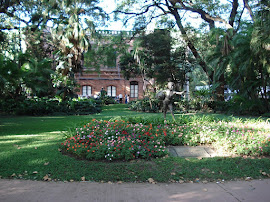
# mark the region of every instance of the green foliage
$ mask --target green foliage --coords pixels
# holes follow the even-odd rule
[[[177,48],[173,46],[175,43],[174,38],[170,34],[170,30],[165,29],[163,30],[156,30],[152,33],[148,34],[141,33],[141,36],[137,39],[135,43],[133,52],[124,54],[120,60],[120,67],[126,79],[128,78],[140,75],[147,78],[155,78],[159,84],[164,84],[170,79],[173,81],[182,85],[184,84],[185,78],[186,73],[190,71],[193,67],[196,62],[190,56],[187,52],[186,47],[177,45]]]
[[[1,99],[7,99],[11,98],[16,99],[20,97],[24,97],[25,95],[34,96],[50,96],[54,94],[53,89],[51,76],[55,73],[51,69],[51,61],[47,59],[40,60],[33,59],[30,55],[26,54],[18,54],[18,61],[14,61],[4,56],[0,55],[0,85],[1,93],[0,91]]]
[[[22,81],[22,73],[23,73],[16,63],[6,58],[3,57],[5,56],[0,55],[0,86],[1,90],[0,92],[2,100],[5,97],[16,97],[19,93],[20,95],[20,90],[21,86],[20,85]]]
[[[131,117],[127,118],[116,118],[109,121],[100,121],[94,120],[82,127],[70,132],[74,135],[69,135],[69,137],[62,145],[67,152],[73,153],[81,157],[86,158],[99,160],[104,158],[108,160],[143,158],[149,158],[149,154],[157,154],[161,156],[165,155],[164,151],[160,153],[154,149],[160,149],[155,145],[160,143],[160,146],[165,145],[184,145],[195,146],[203,144],[210,144],[218,150],[236,155],[269,155],[270,138],[268,134],[269,130],[267,123],[259,120],[253,123],[248,123],[239,119],[220,119],[213,116],[181,116],[173,122],[171,121],[164,123],[164,119],[156,118]],[[149,148],[148,152],[142,148]],[[253,128],[256,123],[259,127]],[[261,129],[260,125],[266,126]]]
[[[94,33],[93,32],[92,38],[93,44],[91,44],[91,49],[88,50],[84,55],[84,66],[90,70],[88,71],[99,71],[101,67],[102,69],[103,67],[110,68],[116,68],[117,64],[116,65],[117,59],[122,53],[127,51],[129,45],[128,44],[126,40],[128,39],[127,32],[123,31],[117,31],[117,34],[113,33],[115,32],[111,30],[101,30]]]
[[[181,110],[184,111],[188,109],[190,110],[203,111],[212,111],[212,110],[221,112],[226,113],[240,115],[252,115],[256,116],[265,115],[269,113],[268,104],[268,100],[262,99],[263,98],[251,99],[247,99],[246,96],[242,96],[238,94],[233,95],[231,99],[227,101],[217,101],[213,99],[212,98],[212,94],[210,93],[211,91],[200,90],[193,93],[193,96],[190,102],[188,103],[179,102],[178,104],[184,106],[186,105],[185,110]]]
[[[46,116],[38,117],[22,116],[8,116],[0,117],[0,140],[1,144],[0,149],[0,172],[3,179],[15,179],[42,180],[44,176],[48,175],[52,181],[81,181],[84,176],[86,181],[105,182],[116,182],[120,181],[127,182],[147,182],[148,178],[153,178],[157,182],[170,182],[171,180],[188,182],[192,181],[196,182],[204,180],[216,182],[220,179],[229,180],[244,179],[248,176],[254,179],[263,179],[267,176],[262,175],[262,171],[270,175],[270,162],[269,158],[216,157],[199,159],[197,158],[186,158],[170,157],[147,160],[119,161],[115,162],[101,161],[86,161],[66,155],[59,151],[59,146],[64,140],[61,131],[70,131],[73,137],[75,130],[67,128],[80,128],[86,123],[90,122],[93,118],[104,119],[116,118],[120,116],[127,118],[140,117],[145,120],[151,121],[151,119],[162,117],[162,115],[141,113],[126,110],[126,105],[120,105],[105,106],[101,114],[82,116]],[[231,125],[225,125],[225,122],[229,122],[239,129],[244,127],[245,134],[255,137],[262,135],[269,133],[269,126],[265,120],[256,118],[239,118],[232,116],[213,114],[199,114],[193,115],[176,115],[177,122],[190,123],[200,122],[200,125],[206,125],[220,121],[224,122],[224,127],[228,127],[234,141],[233,135],[242,136],[230,129]],[[205,128],[203,132],[207,135],[209,129]],[[227,141],[226,145],[232,144]],[[269,147],[262,150],[269,150]],[[222,141],[220,147],[223,148]]]
[[[268,112],[268,101],[266,101],[263,99],[247,99],[244,97],[239,95],[235,95],[232,99],[227,102],[226,105],[228,106],[227,110],[233,113],[245,115],[251,114],[254,115],[261,115]]]
[[[139,65],[136,62],[132,53],[126,52],[125,54],[120,57],[120,63],[119,63],[121,70],[121,72],[126,79],[129,79],[137,75],[141,75],[139,74],[141,73]]]
[[[208,108],[208,104],[211,100],[212,99],[212,95],[211,90],[207,89],[200,89],[202,90],[198,90],[194,92],[193,93],[193,97],[191,101],[190,102],[190,107],[196,110],[206,110]]]
[[[24,63],[21,68],[24,74],[24,84],[26,87],[28,91],[28,95],[41,97],[45,96],[52,95],[54,94],[53,90],[54,91],[52,82],[52,78],[51,78],[54,73],[54,72],[51,68],[51,60],[45,59],[38,61],[32,58],[30,58],[28,62]]]
[[[74,132],[76,135],[68,139],[62,144],[62,148],[67,152],[75,154],[80,157],[92,160],[101,160],[105,159],[110,161],[114,160],[123,159],[127,160],[139,158],[144,158],[146,159],[165,156],[167,154],[164,143],[163,138],[166,134],[165,129],[158,127],[158,129],[140,124],[130,124],[123,121],[117,121],[112,122],[108,121],[101,121],[94,120],[80,128],[76,128]]]
[[[154,99],[146,97],[147,98],[145,98],[141,100],[140,99],[132,101],[129,104],[129,108],[132,110],[136,111],[151,112],[158,112],[160,108],[159,104],[159,100],[158,99]]]
[[[109,96],[105,95],[107,96],[105,96],[101,98],[100,97],[102,105],[105,105],[116,104],[116,101],[113,97]]]
[[[25,99],[18,101],[12,99],[0,100],[0,112],[5,114],[28,115],[52,115],[67,114],[69,115],[74,114],[78,114],[83,115],[88,114],[99,113],[101,110],[101,101],[92,99],[86,100],[77,100],[75,99],[67,101],[59,101],[55,99],[37,98],[35,99]]]
[[[115,98],[107,95],[107,91],[106,91],[102,88],[100,92],[97,100],[99,100],[99,101],[103,106],[106,105],[112,104],[116,104],[116,102]]]
[[[44,30],[43,27],[34,30],[29,27],[25,27],[22,32],[23,32],[23,38],[25,42],[26,46],[26,53],[32,56],[31,57],[31,58],[39,61],[41,61],[44,59],[53,57],[52,56],[52,52],[54,49],[54,45],[52,41],[52,36],[50,35],[48,30]]]
[[[164,118],[156,117],[151,117],[151,116],[146,118],[141,116],[134,116],[130,117],[116,117],[112,119],[109,120],[112,121],[119,120],[125,121],[132,124],[136,124],[137,123],[145,125],[151,125],[156,126],[164,124]]]

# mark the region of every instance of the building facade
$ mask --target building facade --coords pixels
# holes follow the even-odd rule
[[[115,97],[123,96],[128,95],[131,101],[137,99],[142,99],[144,94],[144,87],[145,85],[142,78],[133,78],[126,80],[121,74],[119,68],[114,69],[108,68],[102,68],[99,72],[95,71],[79,74],[76,74],[75,78],[80,87],[79,88],[77,93],[79,97],[98,97],[102,89],[106,91],[108,96]]]
[[[102,89],[106,91],[108,96],[115,97],[121,97],[129,96],[130,101],[138,99],[142,99],[144,95],[144,91],[149,83],[145,81],[140,77],[132,78],[126,80],[121,73],[121,70],[119,66],[119,55],[115,60],[115,66],[105,67],[107,66],[100,67],[99,72],[94,68],[89,67],[85,67],[82,72],[75,75],[76,80],[79,85],[79,88],[76,93],[80,97],[98,97]],[[122,33],[119,31],[102,31],[102,35],[116,35]],[[132,48],[133,40],[126,42],[130,44],[129,45],[128,51],[130,51],[134,48]],[[131,35],[131,33],[124,33],[127,35]]]

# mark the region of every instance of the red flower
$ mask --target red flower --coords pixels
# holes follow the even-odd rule
[[[122,133],[123,134],[125,135],[128,134],[127,131],[123,130]]]
[[[164,136],[168,136],[167,135],[166,131],[162,131],[164,132]]]

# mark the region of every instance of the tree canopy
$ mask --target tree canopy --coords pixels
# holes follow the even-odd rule
[[[269,1],[263,0],[250,1],[246,0],[214,0],[210,1],[202,0],[118,0],[114,18],[120,20],[125,24],[131,22],[137,43],[134,47],[132,52],[127,52],[127,45],[126,36],[110,37],[104,38],[96,32],[96,27],[103,26],[109,16],[103,9],[100,0],[28,0],[6,0],[0,2],[0,52],[1,64],[0,85],[1,93],[13,98],[23,94],[26,89],[31,89],[32,95],[41,96],[53,92],[52,88],[56,86],[64,98],[74,87],[74,74],[81,71],[82,67],[86,65],[99,68],[103,65],[113,66],[118,56],[123,55],[120,64],[124,74],[127,78],[133,75],[141,75],[144,79],[151,78],[162,84],[169,78],[173,81],[183,83],[187,72],[191,72],[202,78],[206,77],[213,90],[212,96],[215,101],[224,101],[224,89],[228,87],[240,97],[234,101],[249,100],[255,102],[254,106],[259,102],[269,110],[270,61],[270,5]],[[177,32],[177,41],[172,39],[164,30]],[[149,28],[157,30],[150,34],[143,34]],[[95,44],[90,42],[95,37]]]
[[[155,24],[160,24],[165,17],[167,18],[168,26],[175,25],[181,33],[186,45],[192,53],[201,67],[208,77],[210,84],[217,84],[216,93],[218,100],[224,100],[224,86],[229,83],[229,78],[224,77],[234,74],[227,74],[231,71],[233,58],[240,47],[235,44],[237,38],[249,36],[244,34],[246,29],[246,24],[250,24],[254,37],[252,40],[246,39],[247,46],[252,46],[252,42],[260,37],[255,37],[255,33],[259,33],[257,25],[259,21],[264,27],[269,18],[269,3],[266,1],[252,1],[245,0],[241,1],[237,0],[230,1],[213,1],[195,0],[191,1],[173,0],[161,0],[145,1],[137,0],[131,1],[123,0],[118,3],[118,9],[114,12],[118,15],[124,15],[126,21],[133,19],[134,29],[145,29],[147,25],[155,20]],[[269,35],[267,35],[267,28],[263,34],[266,38],[262,38],[254,44],[266,43],[262,49],[263,55],[269,55],[269,48],[265,47],[269,45]],[[265,81],[262,77],[269,77],[269,72],[262,70],[260,75],[266,74],[260,78]],[[269,67],[269,62],[268,64],[266,58],[259,60],[264,64]],[[256,84],[256,92],[253,88],[253,92],[258,97],[259,86]],[[194,24],[200,25],[198,28],[193,29]],[[255,48],[249,48],[252,52]],[[247,71],[247,65],[244,65]],[[254,78],[258,78],[254,74]],[[256,83],[254,79],[251,81]],[[251,98],[251,94],[247,97]],[[252,64],[252,69],[255,69]]]

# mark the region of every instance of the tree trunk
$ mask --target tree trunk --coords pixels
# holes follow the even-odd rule
[[[225,82],[225,78],[224,73],[222,73],[218,80],[219,85],[218,86],[216,89],[216,92],[215,92],[217,96],[217,100],[220,101],[224,101],[224,96]]]
[[[207,65],[198,52],[194,45],[188,37],[186,32],[182,24],[180,16],[177,10],[173,9],[171,9],[171,12],[174,16],[176,20],[177,25],[179,28],[184,39],[195,58],[198,60],[199,64],[202,68],[208,77],[210,82],[211,84],[213,80],[213,73],[209,73],[208,71],[208,67]]]

